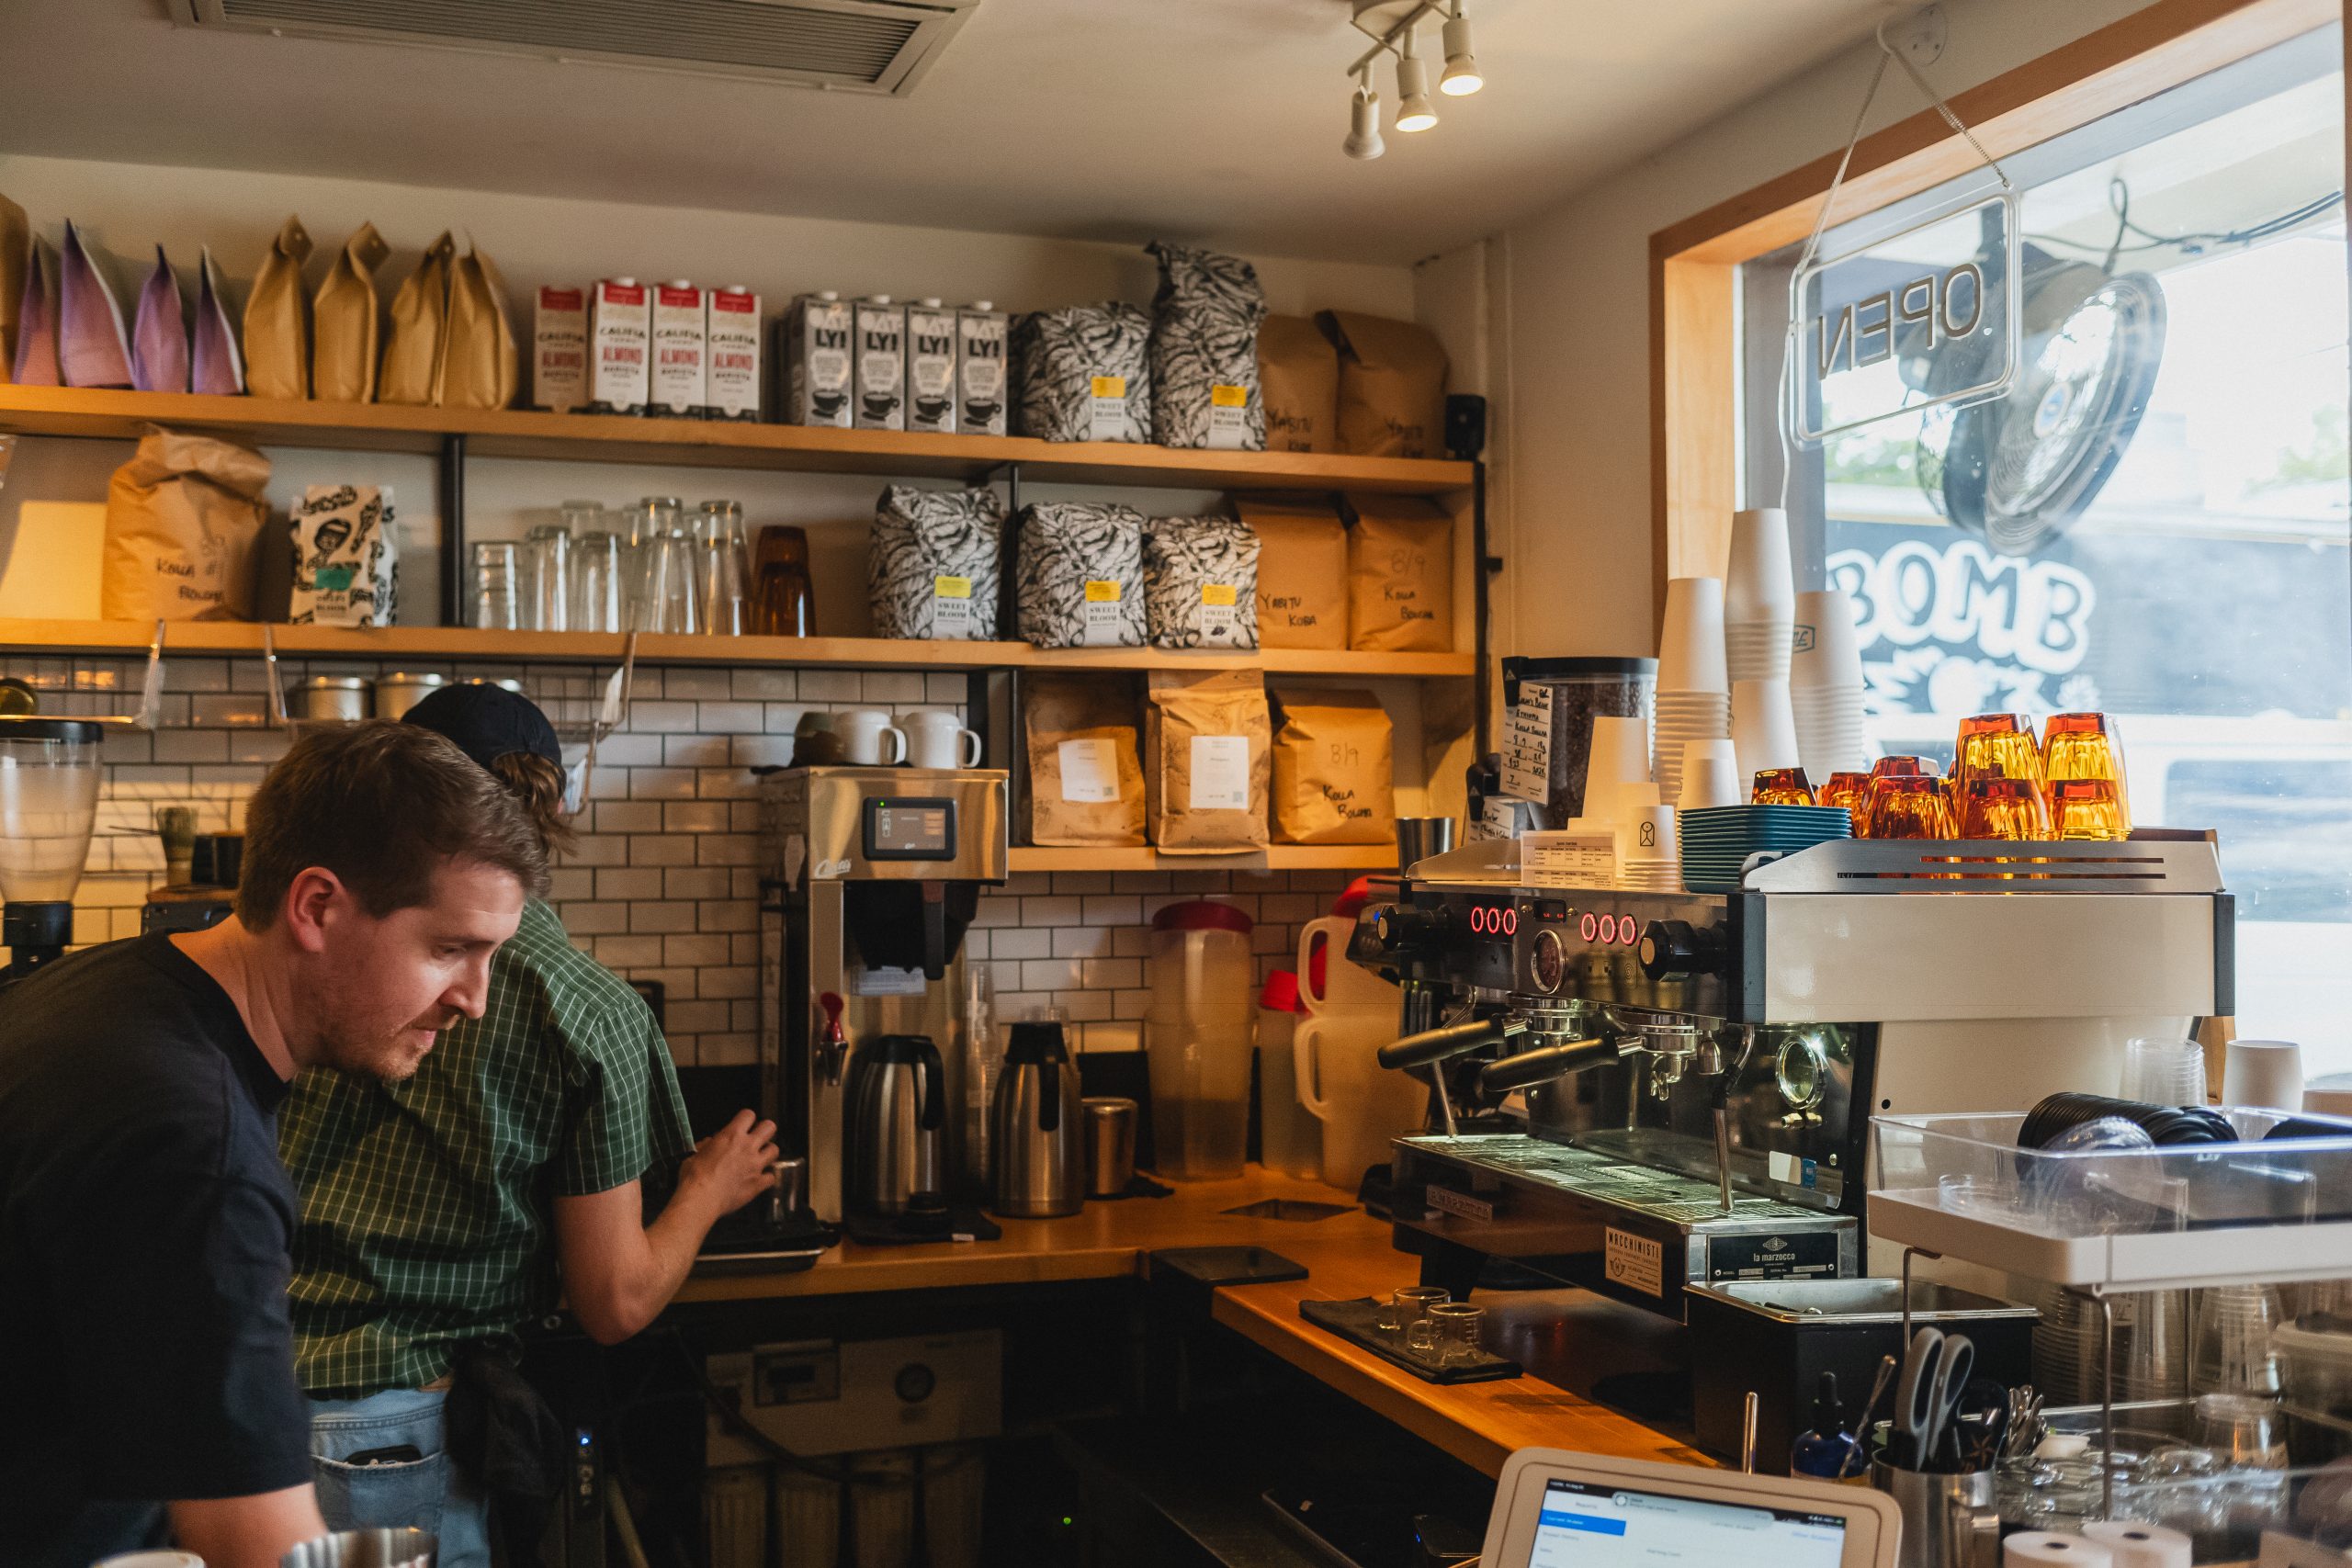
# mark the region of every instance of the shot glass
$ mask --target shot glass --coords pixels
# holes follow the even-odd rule
[[[1384,1333],[1396,1334],[1405,1332],[1409,1325],[1425,1315],[1427,1308],[1449,1302],[1449,1292],[1442,1287],[1413,1285],[1395,1288],[1388,1303],[1375,1314],[1374,1326]]]
[[[2050,812],[2039,785],[2030,779],[2005,777],[1973,777],[1961,784],[1958,804],[1958,835],[1963,839],[2036,840],[2052,838]]]
[[[1815,796],[1807,775],[1802,767],[1760,770],[1754,774],[1750,802],[1755,805],[1811,806],[1815,805]]]
[[[1425,1314],[1407,1327],[1407,1348],[1443,1367],[1462,1365],[1476,1361],[1482,1354],[1481,1329],[1486,1308],[1474,1303],[1443,1302],[1430,1305]]]
[[[2043,780],[2041,750],[2030,728],[2021,716],[2012,713],[1978,715],[1962,720],[1958,732],[1951,777],[1958,789],[1975,778],[2027,779],[2039,785]]]

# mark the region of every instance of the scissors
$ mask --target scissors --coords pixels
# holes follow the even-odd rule
[[[1966,1337],[1956,1334],[1948,1336],[1930,1326],[1918,1329],[1908,1349],[1899,1382],[1894,1414],[1891,1456],[1897,1468],[1926,1472],[1941,1464],[1948,1438],[1957,1440],[1951,1418],[1973,1372],[1973,1346]]]

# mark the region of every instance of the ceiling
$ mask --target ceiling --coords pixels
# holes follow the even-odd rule
[[[1348,0],[986,0],[910,96],[901,99],[496,54],[175,28],[160,0],[0,0],[0,150],[20,153],[358,178],[405,184],[1124,242],[1166,237],[1270,254],[1403,264],[1490,232],[1679,138],[1781,79],[1864,37],[1886,6],[1864,0],[1466,0],[1487,89],[1471,98],[1438,98],[1443,123],[1419,136],[1386,131],[1387,156],[1362,164],[1342,155],[1351,62],[1365,40],[1350,27]],[[1393,75],[1378,84],[1393,113]]]

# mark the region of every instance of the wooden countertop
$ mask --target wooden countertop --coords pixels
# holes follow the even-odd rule
[[[1344,1204],[1344,1193],[1253,1168],[1236,1181],[1178,1184],[1172,1197],[1089,1203],[1078,1216],[1045,1221],[1003,1220],[1000,1240],[880,1248],[844,1241],[808,1270],[784,1274],[697,1275],[679,1292],[682,1303],[1120,1278],[1139,1274],[1147,1253],[1168,1247],[1228,1245],[1267,1247],[1306,1266],[1306,1280],[1223,1288],[1215,1293],[1213,1319],[1470,1465],[1493,1475],[1519,1447],[1542,1446],[1693,1464],[1713,1462],[1678,1439],[1532,1375],[1504,1382],[1448,1386],[1427,1383],[1302,1319],[1299,1302],[1378,1295],[1414,1278],[1413,1263],[1393,1248],[1389,1226],[1355,1208],[1311,1223],[1229,1213],[1232,1209],[1271,1199]],[[1510,1334],[1509,1297],[1493,1302]]]

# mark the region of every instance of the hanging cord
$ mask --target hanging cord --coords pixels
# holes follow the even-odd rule
[[[1962,137],[1994,173],[2005,192],[2015,189],[2002,166],[1962,121],[1909,59],[1887,41],[1886,28],[1896,17],[1883,17],[1873,34],[1881,55],[1853,122],[1831,182],[1792,272],[1800,275],[1815,261],[1836,199],[1845,182],[1866,120],[1890,61],[1898,63],[1952,130]],[[1781,406],[1777,427],[1781,460],[1781,508],[1788,508],[1793,465],[1789,432],[1790,382],[1800,321],[1792,317],[1786,333],[1777,390]]]

